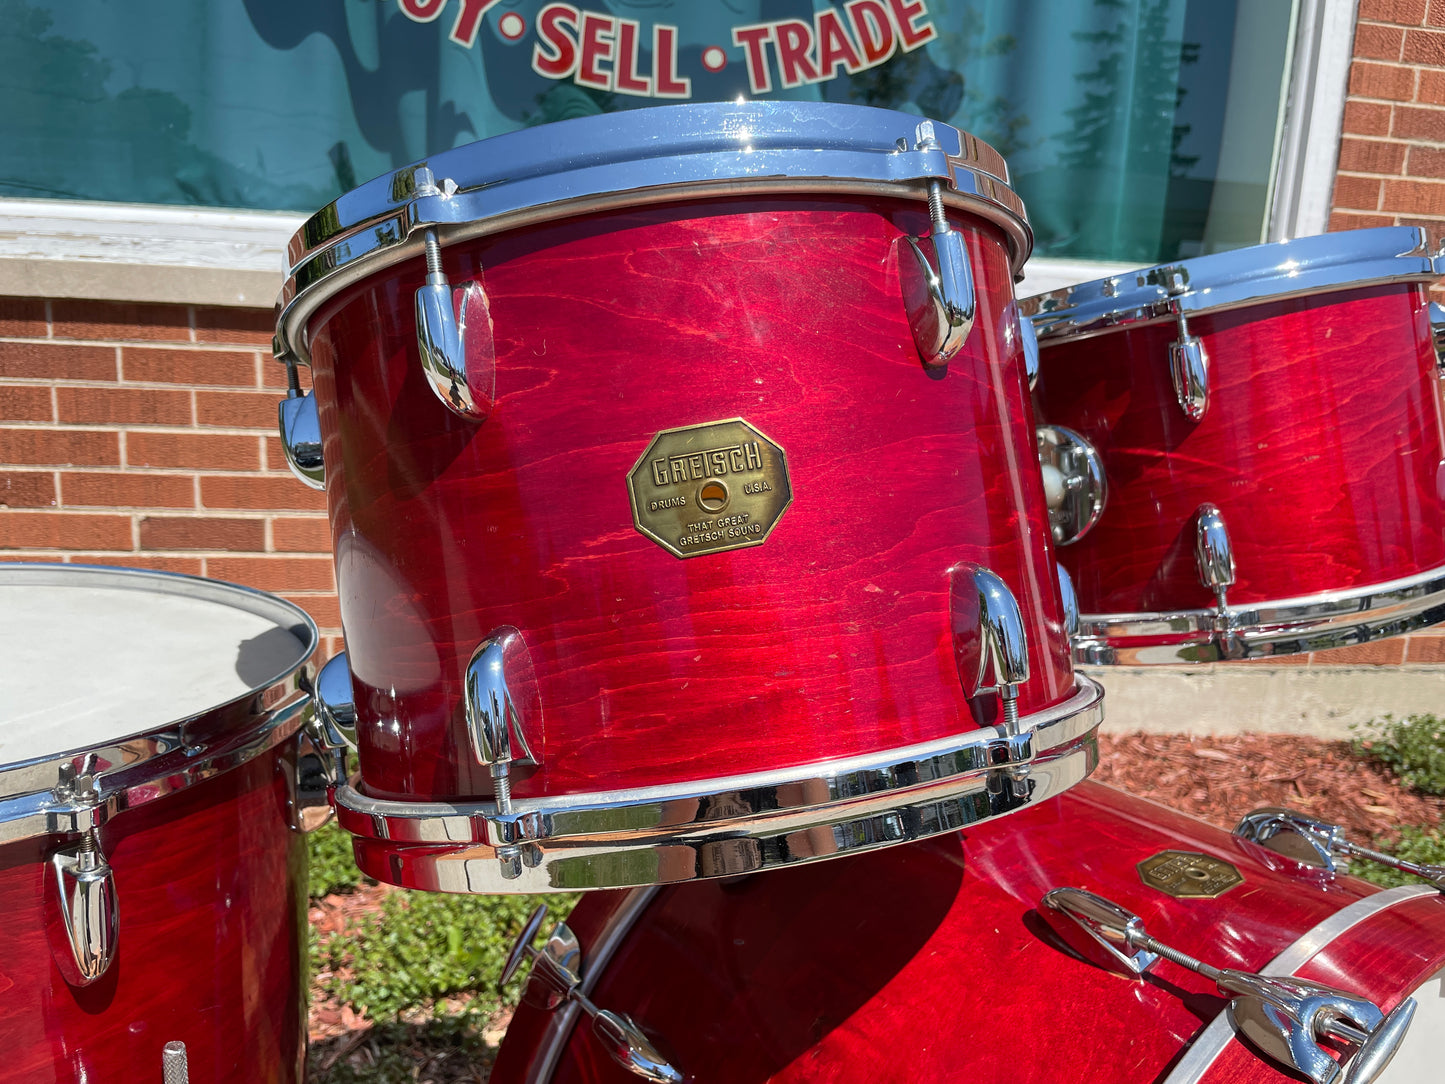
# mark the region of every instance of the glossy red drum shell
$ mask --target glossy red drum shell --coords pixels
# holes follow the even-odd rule
[[[660,889],[607,963],[590,997],[599,1007],[633,1016],[681,1071],[700,1083],[969,1081],[973,1084],[1159,1081],[1227,1002],[1213,984],[1164,960],[1142,981],[1132,981],[1086,963],[1061,948],[1034,909],[1049,888],[1077,885],[1140,914],[1151,936],[1214,965],[1258,970],[1316,925],[1375,889],[1345,876],[1328,883],[1272,869],[1258,859],[1263,851],[1200,822],[1087,781],[1055,799],[961,834],[729,882],[699,882]],[[1445,964],[1445,902],[1432,896],[1375,915],[1343,934],[1299,973],[1374,996],[1386,1011]],[[1142,884],[1135,865],[1167,848],[1216,855],[1237,866],[1245,881],[1217,899],[1175,899]],[[619,1084],[634,1079],[612,1061],[584,1023],[567,1039],[551,1084]],[[493,1084],[521,1084],[538,1055],[549,1014],[524,1005],[514,1018],[492,1075]],[[1278,1084],[1293,1080],[1235,1043],[1205,1080]],[[586,952],[625,895],[585,896],[572,919]]]
[[[513,770],[513,794],[533,797],[678,783],[894,749],[970,730],[996,713],[991,692],[966,702],[955,670],[950,633],[949,568],[967,560],[998,572],[1018,598],[1027,628],[1031,673],[1020,694],[1024,713],[1062,701],[1073,686],[1023,374],[1005,239],[983,220],[959,219],[978,285],[978,318],[965,348],[942,372],[921,365],[905,316],[898,278],[901,236],[928,231],[919,202],[776,197],[664,206],[571,220],[445,248],[443,261],[454,286],[471,279],[485,285],[495,337],[497,406],[481,425],[455,416],[436,399],[418,363],[412,309],[425,270],[419,261],[388,270],[338,296],[313,319],[311,351],[324,446],[343,623],[355,686],[363,788],[375,797],[440,799],[491,794],[490,776],[468,747],[462,705],[462,673],[475,647],[501,625],[520,628],[534,664],[542,717],[523,720],[540,768]],[[625,478],[657,431],[740,416],[784,449],[795,498],[763,545],[680,560],[635,530]]]
[[[0,908],[7,926],[0,942],[0,1044],[6,1062],[2,1078],[34,1084],[81,1084],[92,1081],[160,1081],[163,1045],[173,1040],[186,1043],[190,1080],[196,1084],[300,1084],[304,1070],[306,857],[303,837],[287,827],[286,787],[279,750],[169,797],[114,817],[99,833],[114,873],[119,919],[116,957],[102,978],[82,989],[67,985],[54,962],[46,925],[47,894],[54,895],[49,859],[57,841],[35,840],[0,845]]]
[[[1378,584],[1445,566],[1445,443],[1425,290],[1415,283],[1319,294],[1189,318],[1189,330],[1202,339],[1209,361],[1209,401],[1203,421],[1190,422],[1177,405],[1169,371],[1168,346],[1178,335],[1173,321],[1043,345],[1037,394],[1041,421],[1076,429],[1101,453],[1108,484],[1107,506],[1096,526],[1081,541],[1059,549],[1059,561],[1072,573],[1082,612],[1096,614],[1214,608],[1214,595],[1198,581],[1194,556],[1195,510],[1208,501],[1223,513],[1234,551],[1237,581],[1227,592],[1231,607]]]

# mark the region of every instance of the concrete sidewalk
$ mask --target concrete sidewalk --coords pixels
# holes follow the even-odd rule
[[[1105,726],[1113,732],[1142,731],[1160,733],[1216,734],[1264,732],[1306,735],[1323,738],[1351,738],[1351,724],[1364,723],[1389,713],[1397,718],[1421,712],[1445,716],[1445,666],[1272,666],[1254,662],[1183,667],[1080,667],[1105,688]]]

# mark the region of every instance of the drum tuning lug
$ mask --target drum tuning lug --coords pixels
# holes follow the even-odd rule
[[[905,307],[917,349],[925,367],[942,369],[962,347],[970,334],[976,311],[976,298],[973,274],[962,234],[949,226],[943,202],[943,181],[932,179],[927,183],[933,260],[924,252],[918,237],[904,237],[913,259],[902,261],[900,271]]]
[[[1029,665],[1026,636],[1020,609],[1014,596],[1002,579],[988,569],[964,562],[951,569],[951,627],[957,672],[966,698],[971,700],[984,688],[995,688],[1001,701],[1003,731],[1012,737],[1018,733],[1018,686],[1029,678]],[[994,681],[993,686],[985,685],[985,677],[991,670]]]
[[[1178,337],[1169,346],[1171,376],[1178,404],[1187,419],[1197,423],[1204,417],[1208,404],[1208,358],[1201,339],[1189,332],[1186,317],[1182,309],[1176,311]]]
[[[1169,298],[1169,307],[1177,324],[1177,337],[1169,347],[1170,371],[1178,405],[1190,421],[1198,422],[1204,417],[1208,402],[1208,358],[1201,339],[1190,333],[1181,297],[1191,291],[1188,269],[1173,264],[1151,270],[1147,276],[1150,282],[1163,288]]]
[[[1405,999],[1387,1018],[1371,1001],[1336,988],[1291,977],[1274,977],[1208,965],[1154,939],[1145,930],[1142,919],[1111,901],[1079,888],[1055,888],[1044,895],[1038,912],[1065,943],[1087,961],[1128,977],[1140,977],[1162,958],[1213,981],[1222,992],[1234,995],[1227,1011],[1231,1026],[1274,1062],[1301,1072],[1317,1084],[1363,1084],[1376,1078],[1399,1047],[1415,1011],[1414,999]],[[1325,1038],[1357,1047],[1353,1057],[1342,1066],[1320,1044]]]
[[[1337,857],[1365,859],[1422,878],[1445,893],[1445,866],[1426,863],[1417,863],[1355,844],[1347,840],[1344,826],[1320,820],[1285,808],[1265,807],[1247,813],[1232,832],[1236,837],[1256,844],[1302,865],[1316,867],[1332,874],[1338,872]]]
[[[1065,546],[1082,539],[1101,518],[1107,498],[1107,486],[1101,457],[1095,448],[1078,432],[1062,426],[1042,425],[1036,427],[1036,440],[1052,537],[1056,545]]]
[[[189,1084],[187,1050],[184,1042],[172,1041],[164,1045],[162,1052],[163,1084]]]
[[[1437,374],[1445,378],[1445,307],[1434,301],[1428,304],[1428,316],[1437,365]]]
[[[1035,389],[1040,371],[1040,355],[1036,332],[1032,320],[1028,317],[1021,314],[1018,317],[1020,336],[1027,386],[1030,392]]]
[[[334,812],[331,801],[334,789],[347,781],[347,754],[356,748],[354,699],[345,651],[328,661],[317,674],[314,684],[301,683],[310,696],[313,708],[297,735],[297,750],[289,798],[291,828],[310,833],[328,822]]]
[[[547,913],[546,904],[540,904],[531,914],[506,958],[497,988],[501,993],[526,958],[532,960],[532,968],[522,993],[523,1001],[548,1012],[569,1001],[577,1005],[593,1020],[593,1032],[617,1063],[642,1079],[669,1084],[680,1084],[685,1078],[661,1056],[654,1045],[630,1016],[598,1008],[582,991],[583,958],[580,943],[564,921],[555,927],[540,950],[532,945]]]
[[[100,979],[107,971],[115,955],[118,933],[118,899],[112,870],[103,853],[97,830],[91,829],[83,833],[75,847],[56,852],[51,859],[55,883],[55,895],[49,915],[52,932],[52,954],[63,977],[72,986],[86,986]]]
[[[283,353],[277,358],[287,366],[287,395],[278,405],[278,416],[281,441],[288,466],[296,477],[309,487],[320,490],[324,488],[325,474],[319,418],[314,394],[306,394],[301,390],[295,357]]]
[[[1228,658],[1234,654],[1233,643],[1235,636],[1232,617],[1227,604],[1227,589],[1236,582],[1236,569],[1230,538],[1221,512],[1214,504],[1205,502],[1196,509],[1196,529],[1195,552],[1197,572],[1201,585],[1213,591],[1216,603],[1215,628],[1216,635]]]
[[[512,814],[510,769],[515,759],[532,765],[538,762],[527,743],[524,725],[510,683],[525,679],[532,685],[530,657],[518,629],[498,629],[474,651],[465,673],[465,713],[474,754],[480,763],[491,769],[497,813],[505,817]],[[504,844],[495,850],[505,878],[515,879],[521,876],[523,865],[521,850],[513,844]],[[521,756],[514,756],[513,742]]]
[[[1062,564],[1056,566],[1066,636],[1072,638],[1078,636],[1080,623],[1077,595],[1071,576]]]
[[[432,389],[442,403],[459,416],[480,423],[490,414],[495,396],[495,360],[493,355],[489,314],[484,289],[473,280],[454,290],[442,267],[441,252],[435,230],[427,229],[424,234],[427,277],[415,297],[417,340],[421,364]],[[485,347],[468,359],[468,320],[474,324],[485,323],[486,327],[473,327],[473,341]]]

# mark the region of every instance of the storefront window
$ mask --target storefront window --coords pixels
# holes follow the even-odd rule
[[[1037,231],[1041,255],[1148,262],[1259,242],[1267,218],[1294,13],[1291,0],[718,0],[587,0],[576,5],[539,0],[201,0],[0,0],[8,32],[0,38],[0,79],[8,106],[0,116],[0,196],[310,211],[370,177],[477,138],[573,116],[689,100],[807,98],[885,106],[946,120],[989,140],[1007,156]]]

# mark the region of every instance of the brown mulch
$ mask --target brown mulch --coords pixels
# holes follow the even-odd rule
[[[1421,796],[1405,789],[1391,772],[1354,755],[1348,742],[1279,735],[1190,736],[1151,734],[1105,734],[1100,737],[1101,763],[1092,778],[1231,829],[1245,812],[1266,805],[1286,806],[1344,825],[1351,840],[1362,843],[1394,840],[1401,825],[1437,826],[1445,813],[1445,799]],[[424,1084],[486,1084],[492,1058],[511,1014],[503,1012],[482,1033],[489,1051],[480,1061],[459,1055],[453,1035],[428,1026],[428,1013],[400,1025],[378,1026],[324,993],[314,975],[311,999],[312,1084],[328,1084],[333,1067],[349,1067],[347,1080],[383,1080],[366,1069],[400,1053],[415,1069],[411,1079]],[[356,892],[312,901],[308,920],[323,934],[338,932],[379,911],[388,886],[365,884]],[[456,1006],[441,1005],[435,1019]]]
[[[1344,826],[1351,841],[1367,845],[1374,840],[1394,841],[1401,825],[1436,826],[1441,822],[1445,799],[1424,796],[1405,789],[1391,771],[1354,755],[1349,742],[1285,735],[1250,734],[1204,737],[1156,734],[1107,734],[1100,737],[1100,765],[1091,778],[1194,815],[1225,828],[1233,828],[1243,814],[1261,806],[1284,806]]]

